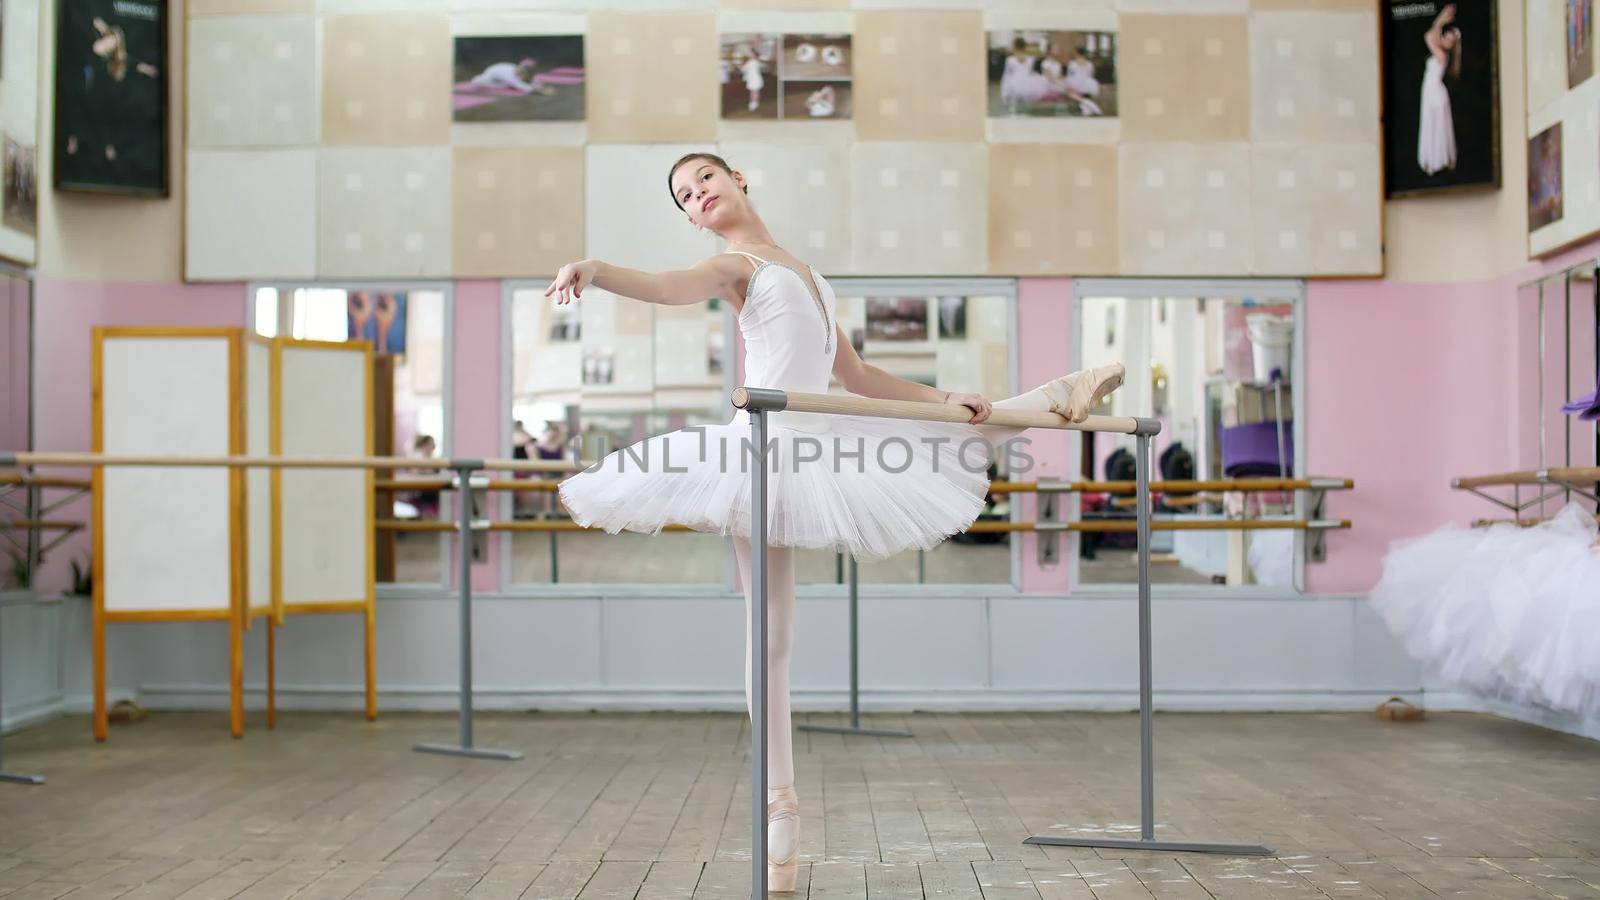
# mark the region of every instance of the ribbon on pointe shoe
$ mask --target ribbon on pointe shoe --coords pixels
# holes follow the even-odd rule
[[[1122,385],[1125,374],[1125,366],[1119,362],[1086,370],[1077,371],[1047,383],[1041,387],[1051,402],[1051,410],[1075,423],[1083,422],[1097,403]]]

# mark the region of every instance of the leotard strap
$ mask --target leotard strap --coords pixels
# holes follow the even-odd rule
[[[733,250],[727,250],[723,253],[741,255],[754,262],[758,267],[767,263],[768,261],[748,252]]]

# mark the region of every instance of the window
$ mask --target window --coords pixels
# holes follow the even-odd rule
[[[1077,286],[1080,368],[1122,361],[1129,371],[1124,386],[1105,400],[1102,414],[1156,417],[1163,425],[1152,446],[1151,480],[1293,477],[1303,472],[1297,421],[1299,286],[1283,283],[1161,284],[1157,283],[1079,282]],[[1153,532],[1152,580],[1164,583],[1294,587],[1298,582],[1297,531],[1272,530],[1182,530]],[[1294,492],[1203,491],[1155,495],[1157,519],[1177,522],[1289,518],[1297,511]],[[1081,532],[1078,541],[1078,583],[1085,585],[1136,582],[1135,535],[1130,532]],[[1083,432],[1078,477],[1092,482],[1134,479],[1134,441],[1132,436]],[[1134,519],[1131,496],[1089,491],[1078,496],[1078,515],[1085,523]]]
[[[621,299],[591,287],[577,304],[558,308],[543,295],[548,282],[506,285],[508,410],[506,453],[519,455],[593,459],[656,434],[696,424],[727,424],[734,416],[727,397],[735,385],[736,324],[730,310],[720,303],[673,307]],[[1010,281],[835,282],[838,321],[864,359],[902,377],[943,388],[976,391],[995,398],[1012,394],[1014,287]],[[506,536],[506,584],[525,585],[559,582],[714,583],[733,587],[734,560],[729,542],[719,535],[674,533],[653,537],[625,532],[614,536],[580,532],[532,532]],[[859,568],[861,582],[920,583],[1010,583],[1012,566],[1007,535],[959,536],[928,553],[909,552]],[[798,583],[839,583],[847,577],[844,557],[830,551],[803,551],[797,565]],[[506,506],[519,520],[566,519],[554,493],[521,493]],[[1009,498],[1001,497],[982,514],[984,519],[1009,519]],[[626,555],[627,567],[613,564]]]
[[[392,397],[392,402],[374,404],[380,420],[373,445],[377,455],[418,456],[447,456],[449,439],[446,406],[448,359],[448,288],[427,285],[351,284],[347,285],[259,285],[251,289],[249,318],[257,334],[326,341],[346,341],[354,330],[374,345],[374,388]],[[441,584],[448,569],[449,536],[412,532],[379,531],[376,560],[378,582],[389,584]],[[448,515],[447,494],[432,491],[379,493],[378,518],[433,519]]]

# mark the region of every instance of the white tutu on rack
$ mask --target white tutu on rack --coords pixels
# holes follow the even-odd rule
[[[834,550],[870,561],[909,549],[931,549],[951,535],[964,531],[982,510],[989,483],[986,470],[993,452],[975,427],[956,423],[770,412],[768,439],[767,530],[769,545]],[[700,531],[749,537],[752,521],[751,485],[755,453],[747,415],[741,411],[728,423],[688,428],[657,436],[612,453],[595,466],[562,482],[559,494],[576,523],[614,533],[624,529],[654,534],[673,522]]]
[[[1383,561],[1383,576],[1371,594],[1371,604],[1410,653],[1448,681],[1487,696],[1536,704],[1578,715],[1600,710],[1600,549],[1595,548],[1595,516],[1571,503],[1554,518],[1527,529],[1505,523],[1474,530],[1452,525],[1425,536],[1395,543]]]

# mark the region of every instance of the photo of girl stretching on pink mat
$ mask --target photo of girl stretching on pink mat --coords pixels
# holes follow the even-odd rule
[[[547,35],[535,36],[456,37],[453,79],[453,120],[460,122],[553,120],[581,120],[584,116],[584,88],[583,39],[581,35]]]

